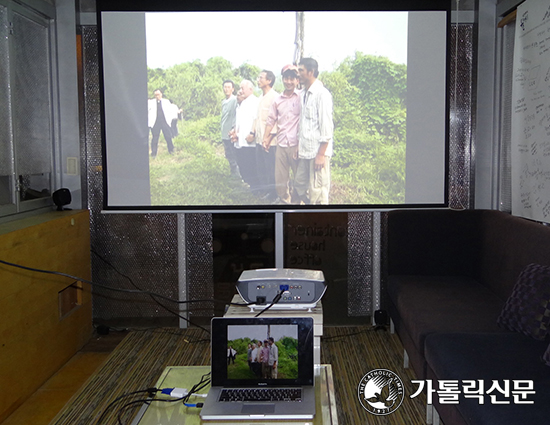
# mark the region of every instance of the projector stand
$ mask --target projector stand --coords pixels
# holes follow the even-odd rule
[[[269,309],[265,314],[272,310],[280,311],[285,310],[283,311],[289,310],[293,311],[297,310],[302,312],[306,311],[312,313],[314,308],[317,306],[317,303],[310,304],[275,304],[269,308]],[[259,312],[263,310],[269,306],[269,304],[260,305],[256,304],[246,306],[250,309],[250,313]],[[241,297],[239,297],[240,301],[244,302]]]

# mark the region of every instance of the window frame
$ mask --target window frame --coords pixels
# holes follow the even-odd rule
[[[59,101],[56,62],[55,22],[56,10],[54,6],[39,0],[16,2],[12,0],[0,0],[0,5],[6,9],[8,30],[7,62],[8,98],[9,105],[7,115],[7,119],[10,125],[6,142],[11,145],[11,173],[9,177],[8,190],[9,203],[0,205],[0,219],[32,213],[50,210],[53,203],[51,196],[56,186],[56,155],[58,144],[57,140],[59,132],[56,124],[59,120]],[[49,103],[46,107],[49,115],[46,120],[49,124],[47,140],[48,147],[43,148],[50,153],[49,173],[28,174],[32,176],[47,174],[49,180],[47,189],[49,196],[26,200],[21,199],[20,171],[18,165],[18,154],[19,146],[22,142],[15,128],[16,115],[15,107],[17,100],[14,93],[16,66],[16,43],[12,37],[19,29],[14,27],[14,19],[16,14],[44,28],[45,32],[45,39],[39,40],[46,43],[48,47],[47,60],[49,87],[48,93]]]

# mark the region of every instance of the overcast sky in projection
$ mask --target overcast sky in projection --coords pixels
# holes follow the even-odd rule
[[[267,326],[262,325],[258,326],[250,326],[230,325],[228,328],[228,341],[247,337],[253,340],[263,340],[267,338]],[[298,338],[297,331],[297,326],[293,325],[271,325],[271,336],[276,341],[285,336],[296,339]]]
[[[199,60],[205,64],[210,57],[220,56],[230,61],[234,68],[246,63],[274,71],[277,76],[283,65],[292,62],[295,48],[294,43],[296,22],[294,12],[154,12],[146,14],[147,62],[149,68],[168,68],[176,64]],[[407,64],[407,46],[408,12],[305,12],[304,57],[314,57],[319,63],[320,71],[331,71],[344,59],[360,51],[365,54],[388,57],[394,63]]]

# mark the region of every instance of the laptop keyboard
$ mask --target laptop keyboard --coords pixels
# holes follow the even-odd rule
[[[300,388],[279,388],[273,389],[263,388],[261,389],[222,389],[220,396],[219,401],[226,402],[249,401],[258,401],[262,402],[269,401],[293,401],[300,402],[302,396]]]

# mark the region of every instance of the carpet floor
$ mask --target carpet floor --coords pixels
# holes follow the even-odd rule
[[[403,349],[398,337],[384,329],[377,330],[366,327],[325,327],[321,345],[321,362],[332,364],[339,425],[371,424],[392,424],[421,425],[426,423],[426,399],[423,394],[413,399],[409,397],[417,388],[410,380],[416,379],[413,370],[403,368]],[[119,408],[133,398],[124,396],[130,393],[153,387],[166,366],[210,365],[210,343],[208,334],[199,329],[162,328],[158,329],[130,332],[111,354],[105,362],[88,380],[49,425],[96,425],[101,418],[101,425],[119,425]],[[363,376],[373,369],[387,369],[397,374],[405,385],[405,397],[401,406],[390,415],[378,416],[366,411],[358,400],[358,386]],[[134,409],[125,410],[121,423],[129,424],[140,407],[137,403]],[[122,401],[111,405],[118,397],[124,397]],[[142,398],[144,394],[136,394],[137,399]]]

